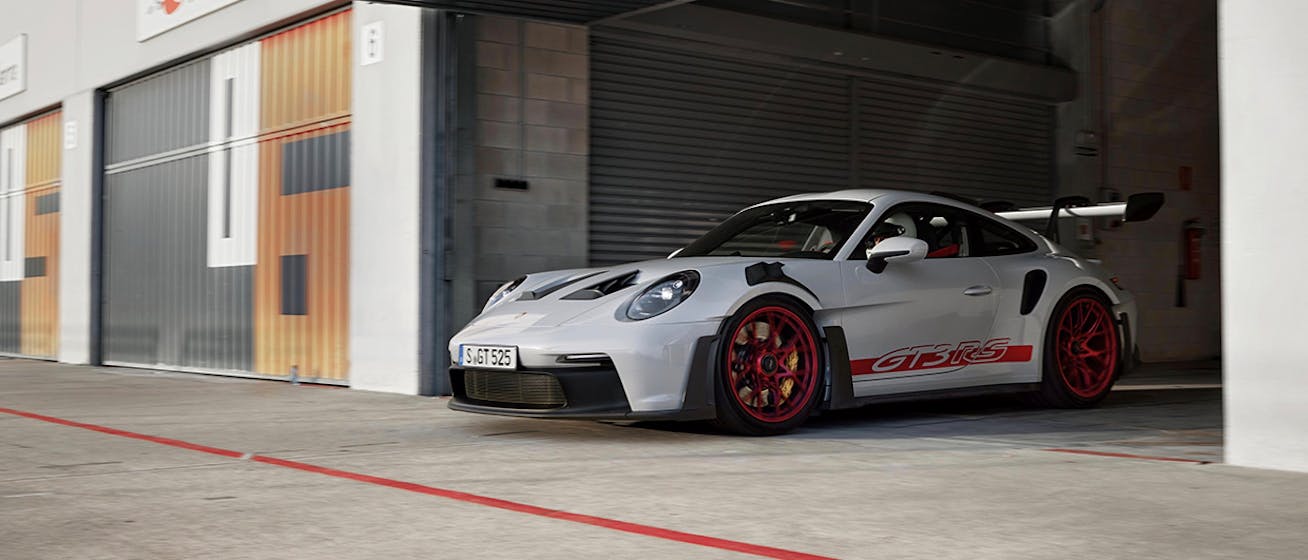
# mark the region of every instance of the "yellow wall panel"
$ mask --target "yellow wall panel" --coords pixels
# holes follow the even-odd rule
[[[55,357],[58,350],[58,298],[60,214],[57,210],[57,199],[60,191],[61,141],[62,118],[60,112],[54,112],[29,122],[27,126],[27,146],[25,208],[25,255],[30,263],[35,259],[43,260],[39,275],[31,275],[36,271],[34,265],[29,265],[29,275],[21,281],[21,354],[42,357]]]
[[[261,44],[262,60],[261,134],[259,152],[259,200],[258,255],[255,277],[255,368],[258,373],[284,376],[294,370],[301,379],[346,380],[348,370],[349,208],[350,12],[341,12],[264,39]],[[299,260],[304,271],[283,270],[288,258]]]
[[[266,133],[308,125],[348,115],[350,111],[351,47],[351,13],[347,11],[310,22],[262,40],[262,94],[261,129]]]
[[[344,380],[348,369],[348,340],[349,190],[347,186],[288,195],[282,193],[282,154],[286,144],[344,132],[350,125],[345,124],[264,140],[260,146],[260,203],[258,259],[255,282],[255,362],[258,373],[286,376],[294,366],[300,377]],[[284,279],[281,268],[282,256],[304,255],[307,262],[305,289],[305,315],[283,314]]]

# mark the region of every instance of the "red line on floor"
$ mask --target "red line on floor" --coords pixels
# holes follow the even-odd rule
[[[783,560],[834,560],[828,557],[684,532],[634,523],[558,510],[474,494],[325,467],[262,455],[252,455],[249,460],[261,463],[443,498],[520,513],[555,519],[700,546]],[[1,413],[123,437],[232,458],[241,458],[247,456],[241,452],[202,445],[174,439],[153,436],[6,408],[0,408]]]
[[[72,427],[79,428],[122,437],[141,440],[158,444],[232,458],[240,458],[243,454],[239,452],[172,439],[125,431],[107,427],[77,422],[69,420],[5,408],[0,408],[0,413],[4,413],[27,418]]]
[[[1211,462],[1207,461],[1195,459],[1140,455],[1079,449],[1053,448],[1045,449],[1045,451],[1096,456],[1105,457],[1135,459],[1159,461],[1191,463],[1200,464],[1207,464]]]

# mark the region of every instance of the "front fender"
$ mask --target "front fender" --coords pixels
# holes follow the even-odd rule
[[[823,309],[821,301],[808,292],[792,285],[776,282],[768,282],[754,286],[751,286],[724,310],[722,317],[729,317],[749,302],[760,297],[778,294],[788,296],[800,301],[812,311],[816,312]]]

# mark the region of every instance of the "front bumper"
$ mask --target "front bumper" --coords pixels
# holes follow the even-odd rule
[[[448,405],[453,410],[468,412],[520,417],[599,420],[701,420],[715,418],[716,411],[713,399],[712,358],[716,351],[716,336],[704,336],[694,342],[679,408],[660,410],[633,410],[621,375],[612,361],[591,367],[545,368],[526,368],[514,371],[465,369],[455,366],[448,369],[453,395]]]

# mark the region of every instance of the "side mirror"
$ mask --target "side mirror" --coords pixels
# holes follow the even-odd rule
[[[923,260],[928,252],[928,246],[926,242],[920,239],[910,237],[901,236],[885,239],[872,248],[868,254],[866,266],[869,271],[879,274],[884,271],[888,263],[892,262],[905,263]]]

